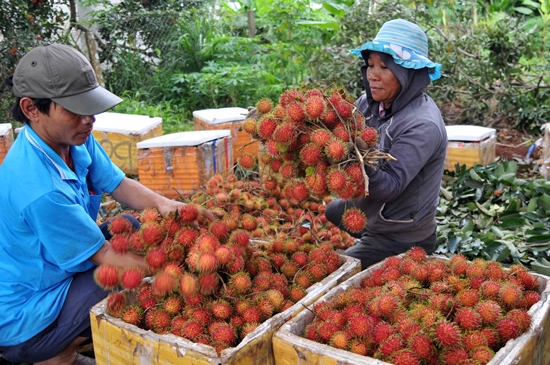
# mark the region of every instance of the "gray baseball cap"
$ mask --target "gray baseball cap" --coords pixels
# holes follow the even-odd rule
[[[50,99],[73,113],[81,115],[95,115],[103,112],[124,101],[98,84],[93,68],[85,56],[71,46],[60,44],[44,44],[29,51],[20,61],[15,70],[13,78],[13,94],[17,97],[24,97]]]

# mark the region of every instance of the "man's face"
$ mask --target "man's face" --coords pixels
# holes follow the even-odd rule
[[[82,145],[92,132],[93,124],[95,121],[95,116],[82,116],[71,112],[52,101],[50,108],[49,115],[39,113],[39,123],[32,123],[33,129],[53,148],[52,144],[62,147],[74,145]]]

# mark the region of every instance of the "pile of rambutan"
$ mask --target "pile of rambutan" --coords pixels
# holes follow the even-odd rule
[[[469,261],[465,256],[458,254],[449,259],[428,257],[421,248],[415,247],[404,254],[388,258],[378,265],[351,278],[353,285],[345,282],[335,289],[342,289],[319,300],[308,309],[314,313],[313,321],[306,325],[301,335],[307,339],[365,356],[371,357],[397,365],[447,364],[452,365],[465,364],[486,365],[507,342],[530,330],[532,319],[527,310],[541,299],[538,279],[523,266],[513,265],[509,268],[502,267],[500,263],[476,259]]]
[[[292,89],[284,90],[279,99],[279,103],[275,105],[269,100],[264,98],[257,102],[255,113],[243,122],[243,129],[261,142],[264,152],[259,165],[266,167],[259,173],[273,185],[273,181],[278,181],[293,185],[301,185],[305,194],[320,198],[329,195],[343,199],[352,199],[368,195],[368,176],[364,166],[376,168],[381,160],[392,160],[392,156],[376,149],[379,137],[377,130],[366,125],[365,118],[355,107],[355,100],[341,87],[332,87],[325,90],[321,88],[314,88],[302,91]],[[350,231],[358,232],[364,229],[367,222],[362,211],[352,212],[354,220],[350,222]],[[240,159],[240,166],[245,169],[251,169],[257,166],[256,157],[249,154],[243,154]]]
[[[110,219],[109,228],[114,237],[110,241],[115,252],[122,253],[130,251],[143,255],[153,275],[145,280],[141,271],[134,268],[122,269],[108,264],[96,267],[95,278],[99,285],[111,291],[105,303],[106,313],[130,324],[161,334],[171,333],[195,342],[212,346],[220,353],[224,349],[236,346],[245,336],[275,314],[285,311],[305,297],[310,286],[322,280],[339,268],[344,260],[334,249],[349,235],[342,236],[336,227],[330,228],[311,212],[298,215],[287,210],[281,223],[281,216],[266,214],[265,207],[282,212],[281,206],[260,196],[255,196],[250,192],[255,183],[238,181],[235,176],[224,179],[217,174],[213,179],[217,181],[214,195],[195,194],[188,205],[163,218],[154,207],[133,213],[142,225],[137,230],[120,215]],[[212,222],[197,213],[200,205],[224,214],[221,218]],[[308,218],[311,224],[310,228],[298,227],[294,217]],[[270,240],[252,241],[258,237],[264,237],[269,226]],[[231,189],[229,193],[218,190],[220,185]],[[194,222],[200,223],[198,228],[194,226]]]

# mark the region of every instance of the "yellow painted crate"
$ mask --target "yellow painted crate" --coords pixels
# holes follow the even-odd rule
[[[211,177],[217,174],[227,175],[232,167],[232,139],[228,130],[214,130],[212,131],[194,131],[174,133],[154,138],[137,143],[138,153],[138,173],[140,182],[152,190],[168,198],[175,199],[195,193],[203,187]]]
[[[249,365],[253,364],[272,365],[276,363],[273,354],[272,337],[276,330],[283,324],[337,285],[358,273],[360,269],[360,261],[351,257],[341,255],[342,265],[334,272],[321,281],[308,288],[306,296],[290,308],[270,318],[243,339],[236,347],[224,349],[219,356],[212,346],[194,343],[184,338],[170,334],[161,335],[128,324],[118,319],[105,314],[105,299],[90,310],[92,334],[95,357],[97,365],[123,365],[136,364],[159,365]]]
[[[277,365],[328,365],[351,364],[378,365],[391,365],[389,363],[336,348],[310,340],[302,337],[305,327],[313,321],[315,314],[309,310],[304,310],[281,327],[273,336],[273,350]],[[529,313],[533,319],[531,330],[516,339],[508,341],[486,365],[550,365],[550,335],[548,330],[550,323],[549,313],[550,309],[550,282],[549,277],[532,273],[539,278],[540,285],[538,290],[541,295],[541,300],[530,308]],[[331,301],[340,293],[350,288],[360,286],[361,280],[382,266],[384,262],[373,265],[332,289],[315,303]],[[448,260],[443,256],[431,256],[431,259],[442,260]]]
[[[12,127],[11,123],[0,123],[0,164],[2,163],[6,156],[14,141],[14,136]]]
[[[96,121],[94,124],[93,134],[96,140],[100,143],[107,153],[112,161],[125,173],[131,175],[138,175],[138,170],[137,158],[138,152],[136,146],[138,142],[152,138],[162,136],[162,118],[156,117],[153,118],[148,116],[106,112],[96,115]]]
[[[455,164],[466,165],[467,169],[475,164],[486,165],[495,161],[496,153],[496,129],[478,126],[464,125],[446,126],[448,140],[446,157],[445,162],[445,169],[454,170]]]
[[[239,157],[244,153],[248,153],[258,157],[259,145],[258,140],[253,139],[251,135],[241,130],[242,125],[248,110],[243,108],[235,107],[227,107],[229,108],[208,109],[193,111],[195,130],[208,130],[227,129],[231,131],[231,135],[233,142],[233,163],[237,163]]]

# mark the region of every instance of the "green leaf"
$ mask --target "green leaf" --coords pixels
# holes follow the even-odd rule
[[[466,223],[462,228],[461,230],[466,236],[470,236],[472,233],[474,227],[474,223],[472,219],[468,219]]]
[[[500,225],[501,228],[514,228],[523,227],[525,224],[525,219],[521,218],[511,217],[512,218],[503,219]]]
[[[526,242],[531,243],[549,243],[549,247],[550,245],[550,234],[544,234],[540,235],[535,235],[529,236],[526,238]]]
[[[538,203],[543,209],[547,211],[550,210],[550,196],[546,194],[544,194],[537,199]]]
[[[488,216],[492,216],[495,215],[491,212],[487,210],[487,209],[477,202],[475,202],[475,204],[480,211],[484,214]]]
[[[537,273],[544,275],[550,276],[550,265],[547,265],[536,261],[531,263],[531,270]]]
[[[296,21],[296,24],[310,26],[316,26],[320,28],[327,29],[332,29],[336,30],[340,29],[339,23],[332,21],[320,21],[304,20],[303,20]]]
[[[506,248],[502,249],[494,261],[501,262],[505,260],[510,256],[511,252],[509,248],[508,247],[504,247]]]
[[[457,236],[454,236],[450,238],[448,244],[447,243],[448,250],[449,252],[454,253],[455,253],[459,245],[462,240],[462,238]]]

